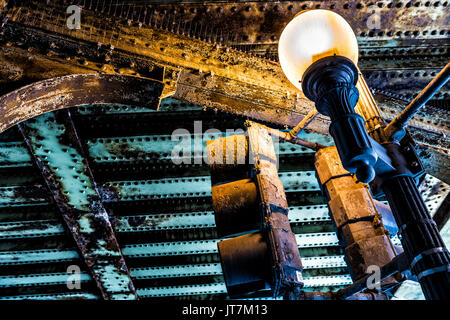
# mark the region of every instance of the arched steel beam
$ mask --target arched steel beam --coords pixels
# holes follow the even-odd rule
[[[94,73],[90,74],[76,74],[58,77],[37,82],[21,88],[0,97],[0,133],[21,122],[44,113],[80,105],[113,103],[120,104],[147,106],[157,110],[164,86],[162,82],[154,80],[145,79],[132,76]]]

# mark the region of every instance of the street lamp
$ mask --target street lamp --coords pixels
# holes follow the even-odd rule
[[[317,111],[331,118],[329,131],[334,140],[344,168],[355,175],[360,182],[371,183],[375,190],[381,188],[385,193],[400,231],[403,248],[413,274],[417,276],[426,298],[448,300],[450,296],[450,255],[440,235],[437,227],[430,215],[415,183],[415,177],[424,172],[410,142],[403,139],[406,123],[450,78],[450,64],[448,64],[408,107],[390,124],[386,128],[383,121],[377,130],[381,134],[374,140],[366,131],[364,118],[355,112],[354,108],[360,98],[356,85],[358,81],[357,54],[357,40],[351,28],[345,20],[337,14],[326,10],[308,10],[298,13],[282,32],[279,43],[279,58],[281,66],[289,81],[304,93],[306,97],[315,102]],[[367,108],[366,113],[371,113]],[[371,93],[362,92],[366,95]]]
[[[280,37],[278,50],[280,63],[284,72],[289,80],[299,89],[302,90],[301,79],[307,68],[317,60],[326,56],[330,56],[337,55],[346,57],[356,64],[358,61],[358,47],[357,40],[349,24],[339,15],[331,11],[318,9],[320,10],[308,10],[300,12],[288,24],[284,29]]]
[[[358,70],[356,65],[358,58],[358,49],[357,40],[349,24],[340,16],[333,12],[325,10],[308,10],[300,12],[286,27],[281,34],[279,45],[279,60],[284,73],[293,85],[302,90],[306,97],[315,102],[317,111],[331,118],[330,133],[334,140],[344,167],[350,172],[355,174],[359,181],[367,183],[373,180],[375,173],[374,167],[377,160],[377,155],[374,151],[366,129],[364,119],[353,110],[359,99],[359,93],[356,87],[358,79]]]

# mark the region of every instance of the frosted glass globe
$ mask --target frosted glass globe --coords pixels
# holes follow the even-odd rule
[[[339,14],[326,10],[319,9],[302,11],[298,14],[290,21],[281,34],[278,47],[279,60],[283,71],[291,83],[302,91],[301,82],[302,76],[307,68],[315,61],[328,56],[336,55],[345,56],[357,64],[358,56],[358,48],[356,36],[348,23]]]

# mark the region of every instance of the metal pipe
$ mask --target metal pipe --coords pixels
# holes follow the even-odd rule
[[[259,124],[258,125],[263,127],[267,130],[270,135],[275,136],[282,140],[309,148],[316,151],[320,149],[326,147],[322,145],[321,144],[305,140],[292,135],[290,132],[285,132],[272,128]]]
[[[290,135],[294,138],[295,137],[307,126],[311,123],[318,114],[318,112],[316,108],[314,106],[310,111],[300,122],[300,123],[296,126],[290,131],[287,133]]]
[[[402,112],[394,119],[388,125],[385,129],[385,133],[387,138],[393,137],[396,133],[404,128],[408,122],[426,102],[430,100],[433,96],[441,87],[445,85],[450,78],[450,63],[447,64],[436,76]]]

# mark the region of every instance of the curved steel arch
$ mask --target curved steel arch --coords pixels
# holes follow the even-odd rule
[[[119,104],[148,106],[157,110],[164,86],[163,82],[131,76],[93,73],[91,74],[76,74],[58,77],[37,82],[18,89],[0,97],[0,133],[21,122],[47,112],[81,105],[118,103]]]

